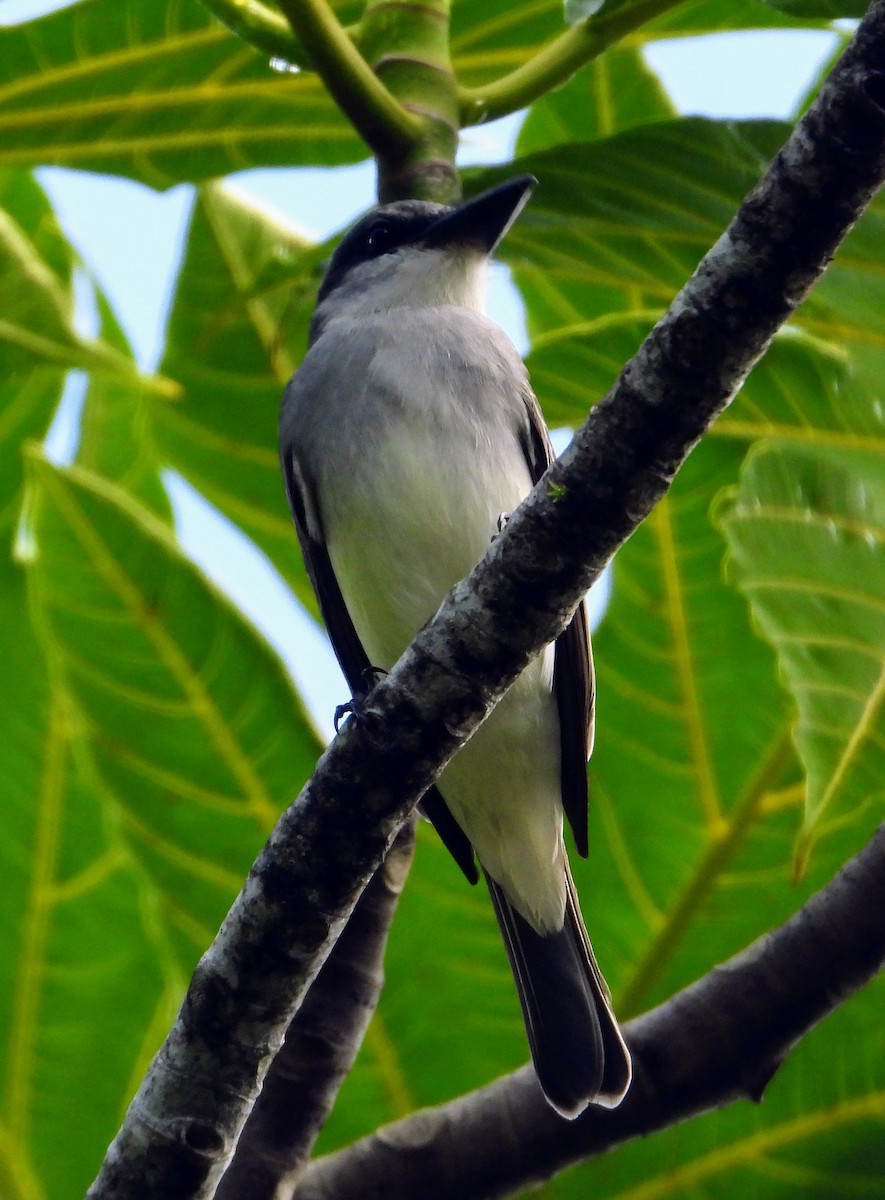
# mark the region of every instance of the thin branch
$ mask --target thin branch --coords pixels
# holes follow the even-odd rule
[[[683,0],[635,0],[635,2],[596,18],[589,18],[573,26],[558,36],[517,69],[497,80],[477,87],[464,87],[459,89],[462,128],[492,121],[525,107],[554,88],[562,85],[576,72],[634,29],[680,4]]]
[[[422,123],[401,105],[374,73],[325,0],[279,0],[280,7],[330,94],[375,155],[383,158],[406,151],[421,138]]]
[[[885,0],[876,0],[818,97],[734,220],[566,451],[515,514],[466,581],[458,584],[394,669],[379,683],[323,756],[311,781],[279,821],[214,942],[198,966],[176,1023],[145,1078],[89,1194],[92,1200],[152,1195],[174,1200],[211,1197],[294,1013],[367,882],[414,804],[541,646],[557,637],[594,578],[662,496],[693,445],[727,404],[776,331],[824,270],[836,247],[885,176]]]
[[[885,962],[885,824],[869,845],[785,924],[656,1009],[624,1026],[634,1065],[634,1080],[626,1100],[614,1111],[591,1106],[576,1122],[562,1121],[545,1105],[530,1066],[436,1109],[417,1112],[336,1153],[312,1162],[295,1191],[295,1200],[408,1200],[419,1195],[424,1200],[490,1200],[522,1192],[577,1162],[597,1156],[631,1140],[740,1099],[757,1100],[796,1042],[848,997],[873,978]]]
[[[204,4],[222,24],[254,48],[273,57],[304,68],[310,65],[303,46],[294,35],[288,21],[279,11],[257,0],[201,0]]]
[[[316,1139],[351,1068],[379,998],[383,982],[383,961],[390,925],[413,858],[416,823],[414,819],[403,825],[389,854],[361,896],[342,933],[292,1021],[239,1140],[234,1157],[217,1190],[214,1200],[275,1200],[286,1183],[290,1188],[309,1158]]]

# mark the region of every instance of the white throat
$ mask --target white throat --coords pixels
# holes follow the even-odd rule
[[[453,306],[486,314],[488,263],[486,256],[471,248],[441,249],[420,249],[410,247],[358,265],[343,284],[328,298],[326,318],[333,321],[340,317],[352,319],[400,308],[416,309]]]

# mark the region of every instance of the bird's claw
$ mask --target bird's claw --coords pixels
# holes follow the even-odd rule
[[[351,700],[337,706],[334,711],[333,718],[334,732],[338,734],[340,724],[346,715],[357,715],[357,704],[356,700],[352,698]]]
[[[346,716],[351,716],[358,722],[361,718],[364,701],[372,689],[380,679],[389,674],[386,670],[376,667],[368,667],[362,673],[366,683],[359,695],[354,695],[351,699],[335,708],[333,716],[334,733],[338,734],[340,724]]]

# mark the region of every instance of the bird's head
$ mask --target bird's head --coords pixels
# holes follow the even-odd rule
[[[350,229],[333,254],[319,292],[311,339],[315,340],[326,323],[339,317],[355,318],[399,308],[416,308],[452,305],[484,311],[486,270],[489,259],[525,204],[536,182],[532,176],[523,176],[507,182],[455,207],[414,200],[398,201],[373,209]]]

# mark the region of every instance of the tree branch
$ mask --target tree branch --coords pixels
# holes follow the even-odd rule
[[[280,7],[330,94],[375,155],[379,157],[389,157],[403,153],[421,138],[422,128],[420,119],[406,111],[376,76],[325,0],[279,0]]]
[[[885,824],[869,845],[785,924],[656,1009],[630,1022],[624,1030],[634,1061],[634,1081],[626,1099],[615,1111],[591,1107],[573,1123],[558,1118],[544,1101],[530,1066],[439,1108],[417,1112],[336,1153],[312,1162],[294,1193],[294,1200],[409,1200],[418,1195],[424,1200],[490,1200],[520,1192],[579,1161],[602,1154],[625,1142],[743,1098],[761,1100],[763,1090],[798,1040],[881,969],[885,956]]]
[[[213,943],[198,966],[176,1023],[153,1063],[90,1192],[90,1197],[211,1197],[295,1010],[364,887],[413,805],[538,649],[558,635],[594,577],[660,498],[693,445],[728,402],[777,329],[800,302],[885,175],[885,0],[876,0],[818,97],[734,220],[566,451],[519,509],[467,580],[458,584],[391,673],[382,680],[325,754],[299,799],[283,814]]]
[[[492,121],[525,107],[552,89],[562,85],[578,70],[596,58],[626,34],[655,17],[677,6],[683,0],[634,0],[634,2],[597,18],[592,17],[578,23],[559,35],[521,66],[500,79],[478,87],[463,87],[459,89],[462,128]]]
[[[389,854],[364,891],[342,933],[292,1021],[239,1140],[235,1155],[216,1192],[214,1200],[276,1200],[287,1183],[290,1189],[309,1158],[313,1145],[351,1068],[378,1001],[383,983],[383,962],[389,928],[413,858],[416,818],[403,825]]]

